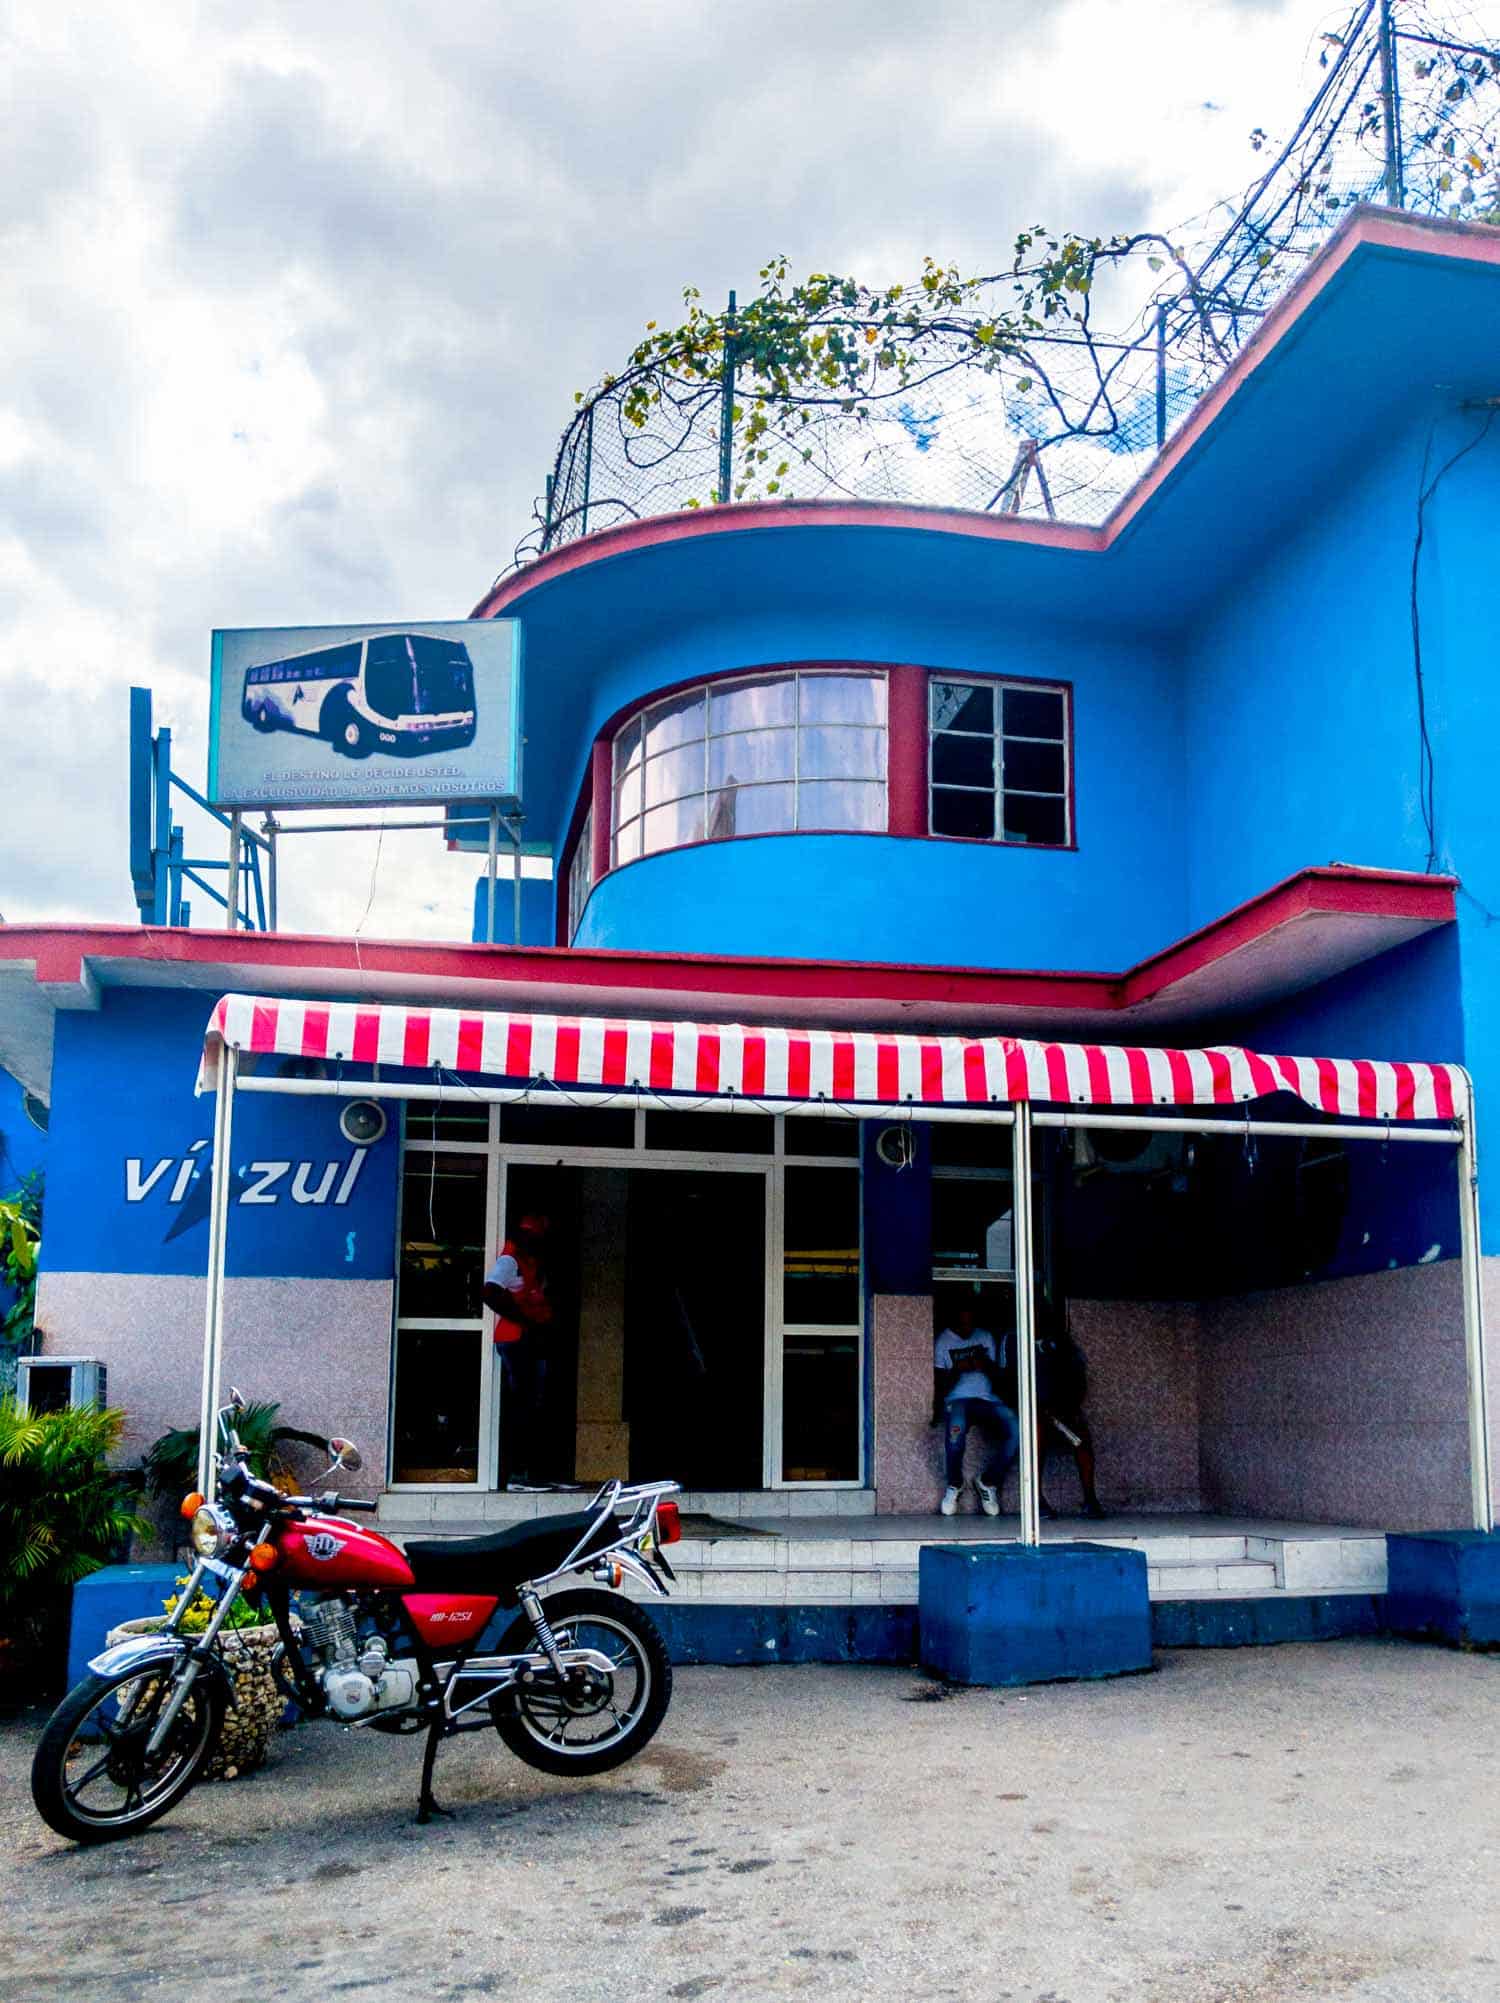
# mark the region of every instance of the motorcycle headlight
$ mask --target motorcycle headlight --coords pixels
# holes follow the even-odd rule
[[[235,1539],[235,1527],[226,1513],[210,1505],[198,1507],[191,1520],[189,1536],[194,1550],[202,1558],[220,1558]]]

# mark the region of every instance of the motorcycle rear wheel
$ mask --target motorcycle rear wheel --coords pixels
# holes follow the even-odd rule
[[[218,1738],[224,1715],[224,1695],[216,1677],[203,1673],[195,1680],[160,1752],[148,1761],[144,1745],[171,1687],[160,1668],[85,1676],[62,1700],[44,1729],[32,1763],[32,1794],[38,1813],[56,1833],[84,1845],[114,1840],[138,1833],[167,1812],[198,1780]]]
[[[661,1633],[643,1610],[615,1593],[582,1589],[555,1595],[544,1602],[547,1617],[560,1646],[599,1649],[617,1663],[616,1683],[606,1696],[585,1688],[570,1699],[543,1685],[531,1690],[517,1688],[492,1701],[491,1714],[500,1738],[519,1759],[546,1773],[583,1777],[609,1771],[639,1754],[657,1731],[669,1706],[672,1687],[671,1663]],[[502,1642],[502,1652],[520,1654],[534,1649],[537,1642],[524,1614],[511,1625]]]

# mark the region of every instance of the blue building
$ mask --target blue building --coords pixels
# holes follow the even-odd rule
[[[1500,839],[1491,769],[1500,736],[1500,687],[1488,661],[1500,589],[1487,547],[1500,473],[1500,232],[1362,209],[1344,226],[1102,528],[887,505],[744,504],[591,533],[510,576],[476,608],[524,629],[527,834],[553,843],[556,896],[529,889],[522,944],[446,946],[88,926],[0,927],[0,1060],[52,1107],[42,1320],[52,1347],[104,1358],[137,1446],[197,1414],[213,1103],[192,1093],[208,1012],[225,992],[277,1002],[494,1012],[593,1024],[695,1022],[750,1041],[769,1031],[1249,1050],[1382,1062],[1406,1090],[1415,1064],[1468,1069],[1482,1160],[1500,1140]],[[943,1474],[931,1418],[933,1329],[965,1303],[1002,1331],[1013,1326],[1028,1211],[1036,1312],[1065,1316],[1088,1358],[1101,1492],[1111,1509],[1385,1529],[1454,1526],[1488,1514],[1480,1292],[1500,1306],[1500,1185],[1486,1187],[1474,1265],[1452,1146],[1406,1146],[1369,1072],[1333,1116],[1286,1091],[1224,1092],[1206,1132],[1037,1121],[1030,1189],[1017,1191],[1010,1129],[932,1116],[865,1086],[812,1117],[762,1081],[751,1111],[666,1066],[606,1101],[519,1068],[487,1068],[490,1096],[384,1042],[334,1069],[410,1089],[372,1145],[344,1138],[334,1097],[244,1097],[235,1116],[225,1371],[294,1418],[387,1443],[370,1468],[403,1521],[504,1513],[500,1371],[479,1289],[485,1264],[523,1212],[546,1212],[556,1335],[540,1462],[558,1480],[674,1471],[716,1511],[905,1515],[934,1509]],[[1059,1506],[1077,1500],[1071,1463],[1045,1472]],[[286,1046],[245,1044],[248,1085]]]

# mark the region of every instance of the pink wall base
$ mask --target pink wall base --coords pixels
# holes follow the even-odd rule
[[[357,1441],[366,1459],[361,1472],[340,1480],[341,1491],[367,1495],[380,1493],[386,1468],[393,1285],[386,1280],[231,1279],[226,1285],[223,1389],[236,1385],[247,1399],[280,1402],[282,1422],[314,1432],[340,1433]],[[108,1401],[127,1413],[121,1460],[133,1464],[165,1429],[197,1423],[206,1285],[201,1277],[46,1273],[39,1283],[37,1317],[48,1352],[98,1357],[108,1366]],[[297,1471],[316,1476],[310,1457]]]

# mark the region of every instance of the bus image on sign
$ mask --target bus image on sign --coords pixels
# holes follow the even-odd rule
[[[477,717],[473,665],[464,643],[416,634],[386,633],[251,666],[244,674],[242,715],[261,732],[288,729],[320,737],[350,758],[363,759],[376,750],[398,755],[417,755],[473,744]]]

